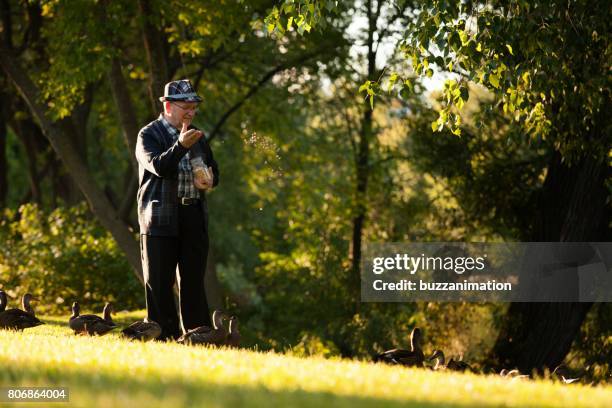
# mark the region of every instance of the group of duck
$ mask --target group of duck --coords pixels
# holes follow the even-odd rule
[[[412,330],[410,339],[411,349],[392,349],[373,356],[373,361],[402,366],[422,368],[426,367],[435,371],[447,370],[465,372],[476,372],[469,364],[461,360],[456,360],[452,358],[446,363],[444,351],[438,349],[434,350],[430,357],[426,358],[423,352],[423,339],[421,329],[417,327]],[[177,339],[177,343],[195,345],[195,344],[222,345],[233,347],[238,347],[240,343],[240,335],[236,316],[230,316],[224,312],[215,309],[212,318],[212,326],[202,326],[189,330]],[[103,312],[102,317],[94,314],[80,314],[80,307],[78,302],[74,302],[72,306],[72,314],[69,319],[69,326],[75,334],[103,336],[118,327],[112,318],[112,303],[106,303]],[[28,293],[21,298],[22,310],[16,308],[5,310],[7,306],[7,294],[0,289],[0,329],[22,330],[44,324],[36,316],[30,301],[38,300]],[[136,321],[122,331],[122,336],[130,339],[144,341],[154,340],[161,335],[162,330],[159,324],[146,319],[142,321]],[[581,378],[572,378],[566,365],[560,365],[552,372],[551,377],[567,384],[579,381]],[[503,368],[499,375],[506,378],[516,379],[529,378],[529,375],[522,374],[516,369],[508,370]],[[227,327],[223,324],[228,321]]]
[[[446,363],[444,352],[438,349],[434,350],[430,357],[426,358],[423,351],[423,340],[421,328],[416,327],[411,331],[410,344],[411,346],[410,350],[404,349],[391,349],[373,356],[373,361],[378,364],[378,362],[409,367],[424,368],[428,368],[435,371],[446,370],[464,372],[476,372],[469,364],[461,360],[455,360],[452,358]],[[556,367],[550,376],[551,378],[556,379],[566,384],[580,381],[580,378],[571,378],[569,369],[563,364]],[[499,374],[502,377],[513,379],[523,379],[530,378],[530,375],[521,374],[518,369],[502,369]],[[427,366],[426,363],[432,363]]]
[[[410,339],[411,346],[411,350],[403,349],[393,349],[374,355],[373,362],[381,362],[394,365],[400,365],[410,367],[425,368],[425,362],[431,362],[435,361],[435,365],[427,366],[433,370],[442,370],[446,369],[456,371],[473,371],[470,365],[462,361],[451,358],[447,363],[445,357],[443,350],[436,349],[429,358],[425,358],[422,347],[422,332],[420,328],[416,327],[412,331]]]
[[[240,334],[238,328],[238,320],[236,316],[231,316],[224,312],[215,309],[212,319],[213,327],[207,326],[201,326],[187,331],[176,341],[182,344],[223,345],[231,347],[238,347],[240,343]],[[101,336],[106,334],[119,327],[112,319],[112,304],[107,302],[103,310],[102,316],[91,314],[80,314],[80,307],[78,302],[73,302],[72,307],[72,314],[69,319],[68,324],[76,335]],[[37,318],[31,302],[38,300],[29,293],[23,295],[21,303],[22,309],[13,308],[7,310],[8,298],[6,292],[0,290],[0,329],[21,330],[45,324]],[[133,340],[148,341],[156,339],[161,335],[162,330],[159,324],[146,318],[142,321],[136,321],[121,331],[122,336]],[[223,325],[227,321],[227,325]]]

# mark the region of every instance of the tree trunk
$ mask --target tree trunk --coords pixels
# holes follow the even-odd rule
[[[44,151],[46,143],[40,129],[36,123],[30,116],[18,118],[14,117],[9,120],[9,125],[23,146],[26,157],[28,173],[28,179],[30,187],[30,198],[34,201],[39,204],[43,203],[39,173],[38,166],[38,155]],[[14,101],[10,108],[16,111],[27,111],[27,107],[20,100]]]
[[[8,133],[7,118],[8,110],[5,105],[6,97],[4,93],[0,93],[0,208],[4,208],[7,204],[8,184],[8,179],[7,174],[8,168],[7,164],[6,149]]]
[[[88,162],[87,141],[87,123],[93,100],[93,96],[94,86],[90,84],[86,87],[84,94],[84,102],[74,107],[71,116],[63,119],[57,123],[65,135],[69,136],[76,151],[86,166]],[[55,193],[61,197],[67,205],[72,206],[83,200],[83,197],[79,190],[78,186],[73,178],[58,160],[59,167],[55,170],[59,177],[56,181],[55,186]]]
[[[38,204],[42,204],[42,197],[39,180],[38,178],[37,157],[33,134],[31,132],[31,126],[26,127],[26,121],[19,121],[19,125],[17,133],[24,146],[24,151],[25,149],[28,165],[28,177],[30,185],[31,196],[34,202]]]
[[[143,38],[149,69],[149,96],[153,114],[161,112],[161,103],[158,98],[163,95],[165,83],[169,81],[168,59],[166,53],[164,43],[165,39],[152,21],[154,15],[154,11],[150,0],[138,0],[140,14],[143,24]]]
[[[208,253],[204,285],[209,310],[224,309],[224,305],[221,287],[216,272],[215,252],[210,248]]]
[[[605,161],[597,162],[591,158],[584,158],[570,167],[561,160],[561,155],[556,152],[552,159],[539,201],[539,216],[534,229],[534,241],[551,242],[593,242],[610,240],[610,209],[607,204],[608,193],[605,183],[606,179],[612,176],[610,168]],[[592,304],[588,303],[513,303],[508,310],[505,325],[502,329],[493,350],[493,358],[496,363],[504,367],[516,367],[525,372],[546,367],[552,368],[561,363],[569,351],[572,343],[579,331],[582,323]]]
[[[114,100],[116,105],[125,143],[129,153],[131,166],[136,173],[138,172],[138,165],[135,156],[136,143],[139,130],[137,119],[136,111],[132,102],[122,71],[121,65],[118,58],[114,57],[111,63],[111,67],[108,75]]]
[[[358,146],[356,169],[356,187],[355,194],[356,214],[353,220],[352,247],[352,260],[353,280],[356,281],[355,289],[360,291],[360,267],[362,252],[362,238],[367,210],[366,200],[367,196],[370,138],[372,134],[372,112],[368,107],[363,116],[361,123],[361,129]]]
[[[368,177],[370,154],[370,144],[373,136],[372,123],[372,116],[373,112],[370,107],[366,107],[363,113],[357,147],[356,161],[355,165],[356,169],[356,182],[355,199],[356,211],[353,221],[352,246],[352,277],[353,287],[357,294],[360,290],[360,267],[362,252],[362,239],[367,210],[367,193]],[[375,11],[372,2],[368,0],[367,5],[368,23],[369,21],[367,42],[368,52],[367,51],[368,70],[367,75],[370,80],[376,73],[376,52],[374,48],[374,34],[377,30],[377,22],[380,14],[381,2],[379,1]],[[360,310],[360,298],[356,303],[356,311]]]
[[[88,84],[84,92],[84,98],[83,103],[75,106],[72,111],[71,115],[67,121],[70,128],[70,134],[73,139],[73,145],[77,148],[77,152],[81,155],[85,164],[88,164],[87,149],[87,124],[93,101],[94,85]]]
[[[53,151],[48,151],[47,154],[44,154],[44,164],[37,174],[36,178],[41,182],[48,174],[52,169],[53,164],[56,159],[55,155]],[[29,202],[33,199],[32,196],[32,191],[28,190],[25,195],[20,198],[17,205],[18,207]],[[54,200],[56,199],[52,199],[52,205],[54,209],[56,206]]]
[[[94,179],[88,170],[83,159],[76,150],[71,142],[47,116],[44,106],[39,103],[39,90],[27,75],[25,70],[21,67],[14,56],[4,48],[0,46],[0,65],[30,108],[32,114],[38,121],[45,136],[49,141],[86,198],[92,211],[104,226],[112,235],[121,249],[123,250],[139,281],[143,283],[139,246],[133,235],[121,220],[104,194],[96,185]]]
[[[133,223],[129,222],[132,209],[135,203],[139,185],[138,182],[138,172],[132,171],[131,175],[126,185],[124,192],[124,197],[119,205],[118,212],[119,217],[130,225]]]
[[[138,186],[138,165],[135,156],[136,142],[139,129],[136,112],[123,75],[120,62],[118,58],[114,57],[111,63],[111,67],[108,75],[114,100],[117,107],[118,114],[126,146],[129,154],[131,167],[131,174],[126,185],[125,194],[121,203],[118,208],[119,216],[122,220],[127,221],[131,210],[135,202]]]
[[[52,177],[51,181],[52,187],[52,206],[55,207],[58,205],[58,199],[61,199],[66,205],[71,206],[75,205],[83,199],[75,182],[65,167],[58,154],[52,161],[51,167]],[[65,131],[63,129],[59,131],[65,135],[69,135],[70,143],[73,144],[74,136],[71,135],[72,129]],[[43,131],[39,129],[44,134]]]

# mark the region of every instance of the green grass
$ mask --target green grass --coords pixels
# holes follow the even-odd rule
[[[65,324],[67,317],[41,317],[47,324],[21,333],[0,331],[0,386],[69,386],[71,406],[93,407],[190,406],[222,407],[229,406],[293,407],[310,406],[320,407],[335,406],[357,407],[406,406],[432,407],[447,406],[511,406],[584,407],[608,406],[612,398],[612,387],[556,384],[548,381],[511,381],[494,376],[443,373],[372,364],[365,362],[316,358],[301,358],[267,352],[221,349],[165,343],[137,343],[126,341],[114,334],[103,337],[74,336]],[[117,319],[122,324],[143,317],[143,312],[118,314]]]

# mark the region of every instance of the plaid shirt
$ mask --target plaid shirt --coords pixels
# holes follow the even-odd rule
[[[178,184],[178,197],[193,198],[200,198],[199,192],[194,184],[193,174],[190,162],[190,152],[183,156],[179,163]],[[175,143],[178,139],[180,134],[179,131],[164,118],[163,114],[160,114],[160,120],[172,138],[172,143]]]

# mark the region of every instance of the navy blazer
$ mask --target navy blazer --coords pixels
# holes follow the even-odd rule
[[[141,234],[161,236],[178,236],[178,166],[180,161],[187,152],[191,151],[190,157],[201,156],[205,164],[213,169],[213,186],[217,186],[219,182],[219,170],[211,149],[204,136],[189,149],[184,147],[170,135],[159,118],[141,129],[138,135],[135,154],[139,165],[139,187],[137,197],[138,217]],[[205,225],[207,225],[207,212],[205,193],[200,191],[202,209],[205,216]],[[198,129],[191,125],[188,129]]]

